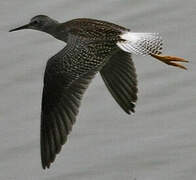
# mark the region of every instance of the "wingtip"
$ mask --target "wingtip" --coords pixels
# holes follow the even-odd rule
[[[45,170],[50,169],[51,162],[50,164],[50,162],[46,164],[44,163],[42,163],[42,169]]]
[[[43,165],[42,164],[42,169],[45,170],[46,170],[46,167]]]
[[[123,107],[123,111],[124,110],[126,114],[131,115],[135,114],[135,109],[131,108],[133,109],[124,109]]]

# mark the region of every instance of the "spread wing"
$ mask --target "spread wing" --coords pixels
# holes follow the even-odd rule
[[[99,66],[102,62],[102,61],[95,58],[89,51],[85,40],[85,44],[80,38],[74,36],[70,36],[67,43],[67,46],[57,54],[50,59],[47,64],[44,77],[44,85],[42,98],[41,119],[41,136],[40,140],[41,146],[41,154],[42,166],[45,170],[46,167],[49,168],[51,163],[55,160],[56,155],[60,152],[62,145],[66,142],[68,133],[69,134],[76,119],[76,118],[82,97],[90,82],[96,73]],[[89,62],[90,58],[93,62]]]
[[[125,52],[121,50],[120,50],[112,56],[108,62],[102,69],[100,72],[103,79],[109,91],[116,101],[120,106],[126,113],[130,114],[130,111],[134,112],[135,103],[137,99],[137,90],[138,92],[137,85],[137,79],[134,65],[130,53]]]

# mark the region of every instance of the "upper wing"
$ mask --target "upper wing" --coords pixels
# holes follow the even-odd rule
[[[102,63],[101,59],[96,59],[93,54],[90,53],[86,44],[84,44],[82,40],[71,35],[66,47],[57,54],[50,59],[47,64],[44,77],[44,85],[42,98],[41,127],[41,152],[42,166],[44,169],[50,167],[50,165],[55,159],[56,154],[60,152],[62,145],[67,141],[67,136],[70,132],[72,128],[73,123],[75,122],[76,118],[82,97],[89,84],[91,80],[97,72],[97,67]]]
[[[45,167],[49,168],[51,163],[55,160],[56,154],[60,152],[62,145],[66,142],[68,133],[69,134],[76,119],[76,115],[77,115],[81,100],[83,95],[95,73],[89,72],[91,73],[86,74],[78,79],[72,83],[69,87],[63,86],[63,84],[59,83],[58,79],[52,79],[44,86],[42,100],[41,124],[41,153],[42,165],[45,170]],[[58,82],[53,82],[56,80]]]
[[[111,94],[117,102],[126,113],[130,114],[130,111],[134,112],[135,103],[137,99],[137,90],[138,92],[137,85],[137,79],[134,65],[130,54],[121,50],[120,50],[112,56],[109,61],[102,69],[100,72],[103,79],[107,87]]]

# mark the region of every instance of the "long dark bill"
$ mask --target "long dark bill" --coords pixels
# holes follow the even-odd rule
[[[29,28],[29,24],[25,24],[27,25],[24,25],[20,27],[13,29],[9,30],[9,32],[18,31],[18,30],[27,29]]]

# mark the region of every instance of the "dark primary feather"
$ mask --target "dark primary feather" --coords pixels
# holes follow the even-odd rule
[[[101,75],[109,91],[116,101],[126,113],[130,114],[130,111],[134,112],[135,103],[137,99],[137,90],[138,92],[137,85],[137,81],[135,69],[132,59],[130,54],[125,52],[121,50],[119,50],[119,51],[113,54],[108,63],[104,66],[100,72]]]
[[[91,80],[94,76],[96,72],[89,72],[73,82],[69,87],[63,86],[65,84],[58,84],[50,80],[51,85],[44,86],[43,93],[42,105],[41,124],[41,150],[42,164],[43,168],[47,167],[49,168],[51,163],[54,161],[56,154],[60,152],[62,145],[67,141],[67,136],[70,132],[72,130],[72,126],[75,122],[78,111],[83,94],[88,86]],[[56,80],[58,83],[58,79],[52,79],[55,81]],[[52,87],[53,91],[50,91]]]

